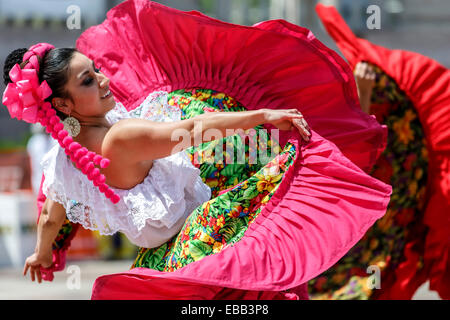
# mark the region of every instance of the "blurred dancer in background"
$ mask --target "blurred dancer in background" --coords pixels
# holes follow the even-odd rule
[[[309,283],[309,289],[314,299],[411,299],[419,286],[429,279],[431,290],[436,290],[443,299],[450,299],[450,267],[449,263],[450,241],[449,235],[450,193],[450,71],[432,59],[413,52],[387,49],[356,37],[348,27],[335,8],[318,5],[317,11],[327,30],[353,68],[362,110],[375,116],[378,122],[388,127],[387,147],[378,159],[370,175],[392,185],[393,191],[387,214],[371,228],[360,242],[333,267]],[[373,267],[380,271],[379,285],[374,285]],[[370,265],[372,272],[366,270]]]

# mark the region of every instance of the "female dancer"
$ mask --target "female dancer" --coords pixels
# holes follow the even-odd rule
[[[61,147],[57,146],[44,160],[44,171],[48,182],[43,186],[47,197],[38,227],[38,238],[36,252],[28,258],[25,264],[24,273],[30,268],[32,280],[36,277],[41,281],[40,266],[49,267],[52,263],[52,243],[66,218],[66,209],[72,221],[82,223],[81,218],[89,219],[89,227],[96,227],[102,232],[123,231],[133,243],[144,248],[154,248],[166,242],[179,232],[186,219],[185,215],[210,198],[210,189],[199,180],[199,173],[190,162],[185,162],[177,168],[162,167],[158,164],[153,170],[154,160],[171,156],[189,147],[210,141],[219,136],[206,134],[212,130],[218,130],[223,137],[231,135],[238,129],[248,130],[261,124],[269,123],[281,130],[290,130],[295,127],[305,140],[309,140],[310,133],[301,113],[296,109],[277,110],[263,109],[243,112],[207,113],[185,120],[169,122],[159,122],[129,117],[120,114],[120,105],[117,106],[109,89],[109,79],[95,67],[94,62],[76,50],[63,48],[53,50],[48,58],[49,64],[58,63],[61,54],[68,54],[68,59],[61,62],[61,69],[53,72],[67,73],[67,82],[59,85],[65,91],[67,99],[54,94],[51,100],[54,107],[65,118],[74,117],[79,123],[79,135],[70,130],[73,140],[111,161],[109,166],[100,170],[106,176],[106,183],[116,189],[133,190],[139,185],[139,190],[147,199],[150,209],[128,220],[128,216],[132,210],[138,210],[143,199],[131,199],[130,191],[126,196],[126,206],[116,205],[105,206],[99,198],[83,198],[83,205],[89,205],[91,212],[89,217],[77,216],[78,209],[70,208],[68,203],[75,198],[76,190],[71,189],[69,182],[78,179],[74,166],[64,166],[65,156]],[[156,189],[155,180],[145,179],[149,174],[150,170],[155,179],[164,178],[156,175],[157,170],[161,176],[169,169],[171,175],[177,175],[178,187],[172,186],[173,194],[163,194],[159,200],[154,196],[163,189]],[[147,112],[155,113],[159,103],[165,104],[161,110],[171,112],[167,101],[160,101],[155,94]],[[150,217],[150,210],[155,210],[155,204],[158,200],[169,208],[165,212]],[[182,194],[178,195],[180,185],[194,182]],[[187,139],[180,148],[179,136]],[[116,115],[107,113],[115,108]],[[190,203],[182,203],[192,196]],[[103,227],[99,225],[104,221],[109,221]],[[175,206],[164,198],[168,198],[177,205]],[[54,175],[54,181],[50,182],[50,175]],[[83,188],[77,183],[74,188]],[[49,77],[46,72],[44,68],[44,77]],[[145,219],[145,225],[138,219]],[[122,194],[121,190],[116,190],[117,194]],[[150,223],[153,219],[159,223]],[[180,136],[173,135],[180,131]],[[184,155],[178,154],[178,159]],[[163,207],[156,208],[164,211]],[[159,227],[162,221],[164,225]]]
[[[158,205],[157,215],[142,220],[154,222],[154,227],[174,226],[164,213],[173,211],[170,203],[192,200],[192,207],[180,206],[185,222],[180,231],[168,241],[154,248],[147,248],[162,242],[167,234],[147,233],[154,243],[142,248],[131,271],[97,279],[92,298],[283,298],[299,297],[299,291],[289,292],[284,290],[298,287],[332,265],[362,237],[369,226],[384,214],[390,193],[389,187],[364,173],[360,168],[369,169],[383,147],[384,128],[359,110],[355,85],[346,63],[302,28],[295,36],[284,33],[279,23],[264,23],[252,28],[230,25],[193,13],[184,13],[147,1],[125,1],[109,12],[105,23],[87,31],[77,42],[78,49],[86,55],[78,73],[88,70],[89,59],[98,61],[111,79],[108,87],[127,110],[119,106],[103,116],[110,121],[95,121],[106,106],[101,97],[107,93],[102,74],[87,71],[94,81],[89,101],[96,104],[73,116],[88,130],[97,134],[97,140],[115,138],[116,143],[100,148],[94,143],[88,146],[102,154],[91,153],[62,133],[61,126],[49,107],[58,109],[58,99],[37,112],[39,121],[46,123],[75,165],[57,148],[43,163],[47,168],[42,188],[49,198],[63,196],[62,203],[71,222],[65,224],[53,243],[53,265],[42,276],[50,280],[51,272],[64,266],[63,253],[75,221],[86,227],[106,229],[116,221],[101,217],[90,223],[100,209],[98,204],[113,205],[98,194],[102,192],[123,211],[112,208],[121,222],[130,222],[148,207]],[[125,175],[118,179],[119,164],[110,172],[115,188],[107,186],[100,170],[107,176],[114,161],[141,161],[139,153],[129,157],[125,143],[127,133],[136,139],[137,130],[150,122],[142,120],[181,120],[166,125],[173,129],[201,112],[200,120],[210,118],[215,127],[218,120],[235,118],[230,111],[239,111],[241,125],[248,128],[268,121],[261,118],[261,111],[247,112],[264,107],[263,113],[288,117],[269,120],[278,128],[288,129],[292,122],[285,120],[300,117],[298,112],[281,110],[284,104],[298,108],[320,132],[339,145],[340,149],[313,130],[308,143],[304,143],[298,130],[281,130],[276,143],[281,151],[271,162],[252,165],[247,156],[244,164],[196,164],[202,175],[186,162],[182,152],[154,160],[152,165],[132,167],[136,181]],[[61,91],[61,112],[77,105]],[[217,144],[217,140],[189,151],[194,164],[198,152]],[[236,150],[241,147],[235,135],[218,142],[224,145],[230,143]],[[27,52],[23,58],[38,70],[37,59]],[[93,188],[75,167],[79,165],[98,188]],[[52,50],[42,55],[43,63],[53,61]],[[269,149],[268,144],[260,142],[257,129],[257,149]],[[148,183],[150,190],[145,196],[137,189]],[[24,120],[36,120],[25,107]],[[142,92],[170,91],[169,97],[163,93],[146,95]],[[71,119],[66,124],[82,137]],[[125,50],[130,40],[137,50]],[[143,153],[156,151],[144,144]],[[122,204],[138,204],[135,211]],[[180,181],[181,172],[191,178]],[[144,237],[135,230],[131,237]],[[10,108],[11,115],[17,115],[16,108]],[[103,156],[112,157],[110,166]],[[214,111],[224,111],[220,119]],[[70,170],[66,183],[60,183]],[[164,124],[151,123],[161,129]],[[111,43],[111,34],[118,38]],[[211,189],[211,196],[202,183]],[[16,66],[12,74],[20,73]],[[70,59],[62,59],[70,66]],[[139,38],[142,46],[135,45]],[[160,152],[156,157],[168,155]],[[340,150],[356,164],[348,160]],[[163,133],[152,131],[157,136]]]

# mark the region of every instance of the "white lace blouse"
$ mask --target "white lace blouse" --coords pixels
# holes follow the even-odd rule
[[[124,233],[136,246],[149,248],[156,247],[162,244],[179,232],[188,216],[197,206],[210,199],[212,191],[201,179],[199,170],[191,162],[185,150],[167,157],[154,160],[153,165],[143,182],[128,190],[112,188],[122,199],[115,205],[102,194],[84,174],[76,168],[59,145],[56,145],[46,154],[41,163],[45,177],[43,192],[47,197],[62,204],[66,210],[67,218],[72,222],[81,224],[86,229],[97,230],[104,235],[110,235],[119,231]],[[140,118],[156,121],[180,121],[182,112],[176,107],[170,106],[167,102],[167,92],[152,92],[138,108],[128,113],[120,102],[106,116],[111,124],[125,118]]]

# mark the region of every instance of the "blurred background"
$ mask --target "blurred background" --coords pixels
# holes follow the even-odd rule
[[[100,275],[128,270],[137,250],[124,236],[100,237],[97,233],[80,229],[68,253],[68,266],[76,265],[81,273],[81,286],[74,289],[66,282],[71,274],[63,271],[56,274],[54,282],[40,285],[20,276],[25,258],[33,252],[36,241],[36,225],[37,213],[35,198],[41,175],[39,164],[41,158],[54,142],[38,127],[10,118],[7,109],[3,107],[0,111],[0,299],[89,299],[93,281]],[[310,29],[325,45],[339,52],[333,41],[325,32],[315,13],[314,7],[319,2],[335,6],[356,34],[382,46],[415,51],[433,58],[445,66],[450,67],[450,1],[445,0],[242,0],[168,0],[156,2],[185,11],[197,10],[218,19],[237,24],[250,25],[267,19],[283,19]],[[28,47],[39,42],[48,42],[58,47],[74,47],[76,40],[86,29],[103,21],[108,10],[121,2],[117,0],[0,0],[0,58],[2,71],[5,58],[14,49]],[[381,29],[369,30],[366,25],[368,6],[376,4],[381,8]],[[426,283],[415,295],[415,299],[439,299],[435,293],[428,291]],[[81,25],[73,27],[68,25],[68,17],[75,13],[77,7],[80,11]],[[2,80],[0,87],[2,93],[5,87]]]

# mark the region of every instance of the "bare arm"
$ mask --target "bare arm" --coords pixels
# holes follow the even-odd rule
[[[29,268],[32,281],[34,281],[36,275],[39,283],[40,283],[42,278],[40,271],[41,266],[45,268],[51,266],[52,262],[52,244],[64,222],[66,215],[65,209],[62,205],[47,198],[42,208],[41,215],[40,214],[37,230],[37,242],[34,254],[27,258],[24,267],[23,273],[25,276]]]
[[[278,110],[261,109],[253,111],[233,112],[215,112],[202,114],[193,118],[175,122],[153,122],[142,119],[129,119],[123,120],[114,125],[105,137],[102,149],[103,154],[112,158],[116,158],[121,155],[128,158],[131,153],[134,162],[162,158],[208,141],[215,140],[235,134],[238,129],[246,130],[265,123],[270,123],[282,130],[297,128],[304,139],[309,141],[309,127],[298,110],[294,109]]]
[[[371,97],[372,93],[375,83],[375,74],[371,66],[367,63],[363,62],[359,62],[355,68],[355,79],[357,86],[358,94],[360,102],[361,108],[365,113],[369,114],[370,112]]]

